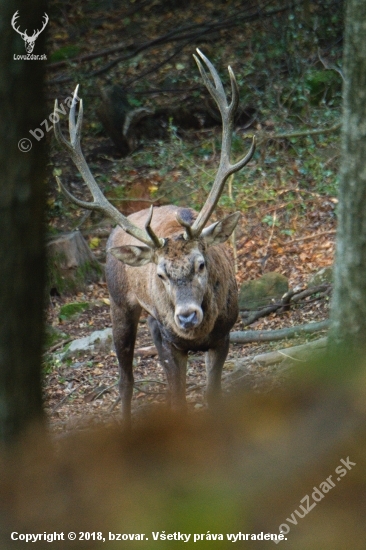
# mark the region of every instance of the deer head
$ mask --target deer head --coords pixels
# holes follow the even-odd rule
[[[49,20],[48,16],[45,12],[44,17],[43,25],[41,29],[33,31],[32,37],[27,35],[27,30],[22,32],[15,26],[16,20],[19,16],[18,14],[19,10],[17,10],[13,16],[12,21],[11,19],[11,24],[14,30],[21,36],[25,43],[25,48],[27,53],[32,53],[34,48],[35,42],[39,35],[45,28]]]

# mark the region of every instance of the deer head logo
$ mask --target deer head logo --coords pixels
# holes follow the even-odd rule
[[[32,53],[34,48],[35,42],[39,35],[43,31],[47,24],[49,20],[48,16],[45,12],[44,16],[43,27],[39,30],[35,30],[31,36],[27,36],[27,30],[25,30],[23,34],[16,26],[16,20],[19,16],[18,13],[18,9],[13,16],[11,23],[12,26],[15,31],[20,34],[25,43],[25,48],[27,53]]]

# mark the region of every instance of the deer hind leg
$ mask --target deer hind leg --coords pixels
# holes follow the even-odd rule
[[[168,386],[168,392],[167,397],[168,403],[175,411],[184,412],[186,409],[186,370],[188,353],[178,349],[168,342],[163,340],[158,323],[154,318],[150,316],[148,322],[152,337],[158,352],[160,362],[164,369],[166,375]]]
[[[221,378],[223,366],[229,350],[229,336],[220,341],[216,347],[208,350],[205,355],[206,372],[207,376],[206,393],[206,399],[209,407],[211,407],[218,403],[221,397]]]
[[[131,422],[131,402],[133,391],[134,380],[133,373],[133,357],[138,323],[141,312],[141,308],[139,305],[131,307],[119,307],[111,300],[111,313],[114,343],[119,364],[119,372],[120,376],[119,383],[119,388],[122,406],[122,418],[126,426],[129,426]]]

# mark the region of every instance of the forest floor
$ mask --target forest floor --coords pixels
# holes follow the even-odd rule
[[[61,361],[55,360],[57,349],[51,356],[47,355],[44,389],[46,398],[46,407],[52,429],[57,432],[119,419],[120,407],[118,403],[118,365],[115,351],[83,352],[81,356]],[[273,233],[270,243],[270,229],[258,227],[249,237],[243,236],[237,243],[238,249],[239,269],[237,277],[239,285],[243,280],[254,279],[267,270],[262,261],[264,254],[271,269],[289,276],[290,288],[306,288],[312,274],[332,264],[334,247],[334,221],[325,214],[329,206],[329,200],[322,198],[317,205],[318,216],[305,216],[295,238],[287,239]],[[52,297],[48,312],[48,322],[66,334],[68,340],[82,337],[111,326],[108,291],[104,280],[88,286],[86,291],[70,297]],[[317,333],[310,336],[276,342],[254,343],[244,345],[232,344],[223,370],[223,388],[226,393],[238,385],[251,391],[271,392],[282,383],[286,375],[279,365],[265,367],[249,360],[239,377],[232,376],[237,360],[276,349],[293,346],[319,337]],[[163,402],[166,389],[164,373],[152,345],[152,340],[146,322],[146,316],[141,317],[135,351],[135,366],[134,371],[136,383],[133,399],[134,415],[144,415],[146,410]],[[318,300],[310,297],[299,305],[292,306],[290,310],[281,314],[275,313],[260,319],[248,328],[256,330],[268,330],[288,327],[322,320],[328,317],[329,299]],[[195,411],[205,407],[204,389],[206,376],[203,353],[192,353],[189,357],[187,376],[187,398],[190,410]],[[77,302],[89,302],[88,309],[67,320],[60,317],[60,310],[63,305]],[[242,219],[242,234],[246,233],[247,221]],[[239,320],[233,330],[242,330],[242,324]],[[323,215],[325,219],[319,225],[319,218]]]

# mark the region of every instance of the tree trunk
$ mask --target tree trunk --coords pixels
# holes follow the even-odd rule
[[[53,238],[47,243],[48,273],[48,277],[47,286],[49,291],[55,291],[59,294],[74,294],[85,289],[86,284],[100,280],[103,272],[102,266],[94,256],[87,243],[79,231],[66,233]]]
[[[354,350],[365,348],[366,320],[366,43],[365,39],[366,3],[362,0],[349,0],[347,5],[344,62],[345,83],[344,90],[342,144],[342,157],[340,175],[339,204],[338,214],[339,220],[337,236],[337,253],[334,274],[335,281],[332,308],[332,318],[331,339],[335,344],[346,343]]]
[[[42,418],[41,367],[43,303],[45,267],[43,226],[46,152],[45,138],[38,141],[30,134],[30,130],[42,128],[41,123],[47,116],[43,91],[45,68],[45,60],[15,60],[14,56],[26,54],[24,40],[11,26],[12,16],[19,9],[18,25],[23,32],[27,29],[31,37],[33,29],[40,29],[47,4],[46,0],[19,0],[16,4],[11,0],[3,0],[0,4],[0,173],[0,277],[1,283],[0,306],[0,442],[8,442],[15,438],[34,421]],[[45,53],[45,30],[37,38],[33,53],[41,55]]]

